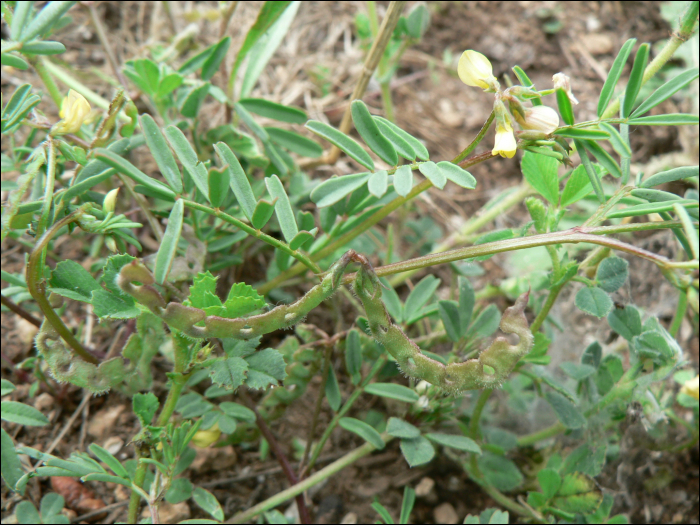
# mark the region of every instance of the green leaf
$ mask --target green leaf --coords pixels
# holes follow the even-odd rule
[[[573,111],[570,100],[566,92],[561,88],[556,89],[556,97],[559,110],[563,120],[569,126],[573,125],[575,121]]]
[[[2,379],[1,381],[0,396],[4,396],[9,394],[15,390],[16,388],[11,382],[5,379]]]
[[[270,219],[275,210],[275,206],[274,204],[264,200],[260,200],[255,207],[255,208],[250,219],[253,226],[258,230],[262,229]]]
[[[387,509],[377,501],[375,500],[371,505],[373,509],[377,512],[384,521],[385,524],[393,524],[395,523],[392,518]],[[376,522],[381,523],[382,522]]]
[[[456,301],[444,300],[438,301],[438,311],[448,336],[453,342],[457,342],[463,334],[462,328],[463,326],[460,320],[460,312],[458,304]]]
[[[573,403],[559,392],[547,391],[545,394],[545,398],[554,410],[560,422],[566,427],[570,429],[577,429],[586,425],[586,419],[583,415]]]
[[[366,423],[357,419],[348,417],[343,417],[338,422],[341,427],[356,434],[375,447],[376,449],[381,450],[386,446],[380,435],[373,427]]]
[[[96,458],[106,464],[109,469],[117,476],[125,479],[129,479],[129,476],[126,470],[121,464],[118,459],[105,449],[95,443],[91,443],[88,448]]]
[[[238,101],[246,110],[261,116],[284,122],[299,124],[304,124],[307,120],[307,114],[300,108],[275,103],[265,99],[253,98],[245,98]]]
[[[353,385],[358,385],[361,380],[362,353],[359,333],[356,329],[351,329],[346,337],[345,352],[345,357],[346,369],[352,381]]]
[[[53,1],[46,4],[38,14],[21,33],[20,41],[24,42],[28,42],[39,36],[45,36],[51,28],[76,2],[70,1]]]
[[[420,430],[413,425],[399,418],[391,417],[388,422],[386,431],[389,435],[400,438],[415,438],[420,436]]]
[[[219,169],[217,168],[212,168],[208,170],[208,186],[209,190],[208,199],[214,208],[220,208],[228,196],[229,182],[229,174],[226,168]]]
[[[227,415],[236,419],[249,423],[254,424],[256,420],[256,416],[254,411],[244,406],[234,402],[223,402],[219,404],[219,408]]]
[[[292,241],[298,232],[296,221],[291,206],[289,199],[280,180],[277,175],[273,175],[265,179],[265,183],[269,192],[273,199],[276,199],[275,208],[276,215],[285,239],[288,243]]]
[[[223,522],[224,516],[223,510],[215,496],[206,490],[200,487],[195,487],[192,498],[200,508],[211,515],[216,519]]]
[[[608,152],[603,149],[600,145],[593,141],[587,140],[580,141],[584,146],[613,177],[617,178],[621,178],[621,170],[618,164]]]
[[[516,76],[522,86],[529,88],[534,87],[534,84],[522,68],[516,65],[517,66],[512,67],[512,70]],[[531,99],[534,106],[542,105],[541,98],[538,96]]]
[[[337,147],[361,165],[370,170],[374,170],[374,162],[370,156],[357,142],[347,135],[329,125],[319,121],[309,120],[305,126],[309,130],[325,139],[329,142]]]
[[[211,85],[208,81],[190,91],[185,98],[180,108],[180,112],[184,117],[191,118],[197,118],[202,103],[210,91]]]
[[[595,447],[593,450],[585,443],[570,452],[560,470],[562,475],[566,475],[575,472],[580,472],[594,477],[600,474],[606,462],[606,445]]]
[[[184,478],[179,478],[172,480],[171,484],[165,495],[165,500],[172,505],[185,501],[191,497],[194,487],[188,479]]]
[[[70,260],[60,261],[53,271],[49,282],[51,292],[71,299],[89,303],[92,299],[92,292],[98,290],[103,290],[95,278],[76,261]]]
[[[174,125],[165,128],[165,136],[182,164],[192,178],[193,181],[202,195],[208,198],[209,194],[208,181],[208,173],[204,164],[200,162],[194,149],[182,131]]]
[[[481,454],[481,450],[474,440],[464,436],[451,434],[437,433],[427,433],[425,436],[432,441],[441,445],[463,451]]]
[[[338,381],[333,368],[329,366],[325,389],[325,394],[328,401],[329,405],[334,412],[338,412],[342,401]]]
[[[427,7],[422,4],[416,4],[411,10],[407,18],[406,25],[407,31],[410,36],[415,39],[420,39],[425,33],[430,23],[430,13]],[[407,523],[406,521],[402,521],[399,523]]]
[[[23,71],[28,69],[29,65],[26,61],[19,57],[8,53],[0,54],[0,65],[9,66]]]
[[[247,218],[251,220],[256,208],[256,200],[249,181],[237,158],[226,143],[220,142],[214,145],[214,147],[219,157],[224,164],[228,166],[230,184],[233,192]]]
[[[388,175],[386,170],[379,170],[371,175],[368,181],[368,189],[370,193],[378,198],[380,198],[385,194],[387,189],[387,185]]]
[[[565,476],[557,495],[552,499],[552,504],[556,507],[567,512],[582,514],[588,514],[594,512],[599,506],[603,499],[603,495],[601,490],[593,479],[585,474],[577,472]]]
[[[601,118],[612,97],[625,64],[633,46],[636,42],[636,39],[630,39],[625,42],[615,59],[608,75],[606,79],[599,98],[597,110],[597,116]]]
[[[431,461],[435,455],[435,450],[429,440],[422,436],[414,438],[407,438],[401,439],[400,447],[403,455],[410,467],[412,467],[425,464]]]
[[[508,458],[490,453],[484,452],[477,460],[478,465],[480,470],[483,474],[486,481],[500,491],[509,491],[519,487],[523,480],[523,476],[515,464]]]
[[[419,165],[419,171],[431,181],[434,186],[440,189],[443,189],[447,181],[445,173],[435,163],[431,161],[427,161]]]
[[[584,364],[580,364],[571,362],[564,362],[559,365],[562,370],[567,375],[573,379],[577,381],[581,381],[586,378],[592,375],[596,372],[596,368],[593,366]]]
[[[62,43],[54,41],[35,41],[26,43],[22,47],[22,54],[31,56],[32,55],[53,55],[65,53],[66,49]]]
[[[2,477],[8,487],[13,490],[17,487],[17,483],[24,474],[17,454],[12,439],[4,429],[0,429],[0,437],[1,467]],[[20,492],[23,493],[22,489]]]
[[[215,361],[210,367],[210,376],[213,383],[219,386],[232,390],[236,389],[244,382],[248,368],[248,363],[243,359],[239,357],[227,357],[227,358]]]
[[[605,317],[610,311],[613,306],[613,302],[605,291],[597,287],[584,287],[576,294],[575,303],[578,308],[588,314],[593,315],[599,318]]]
[[[404,489],[404,493],[403,497],[399,523],[404,524],[409,523],[409,518],[415,503],[415,499],[416,495],[414,490],[407,485]],[[419,6],[422,7],[427,11],[426,7],[422,5]]]
[[[151,392],[146,393],[136,393],[132,399],[133,412],[138,418],[141,424],[141,427],[144,428],[151,423],[159,406],[159,402],[156,396]]]
[[[461,334],[465,334],[470,323],[472,317],[475,301],[475,297],[474,290],[470,282],[467,278],[461,276],[458,278],[459,298],[460,330]]]
[[[419,395],[413,390],[405,386],[393,383],[372,383],[364,387],[365,394],[366,393],[409,403],[413,403],[419,400]]]
[[[359,174],[348,175],[340,177],[333,177],[316,186],[310,195],[311,200],[320,208],[333,205],[348,195],[362,186],[367,182],[371,175],[370,173],[357,173]]]
[[[584,146],[582,142],[574,139],[576,149],[579,154],[586,173],[599,201],[601,204],[605,202],[605,197],[600,178],[595,168],[591,162],[587,154]]]
[[[416,157],[416,154],[410,143],[405,140],[398,134],[387,124],[377,116],[372,117],[380,132],[393,146],[399,155],[408,160],[414,161]]]
[[[685,166],[658,173],[644,180],[640,186],[642,188],[649,188],[673,181],[685,179],[691,177],[698,177],[699,173],[699,169],[698,166]]]
[[[17,42],[20,41],[21,35],[23,30],[32,19],[33,3],[31,2],[20,2],[15,4],[15,9],[13,14],[13,18],[11,26],[10,40]]]
[[[621,258],[612,256],[605,259],[598,266],[596,277],[599,286],[606,292],[610,293],[614,292],[624,284],[628,277],[628,262]]]
[[[698,202],[690,199],[682,199],[680,200],[659,202],[635,205],[619,210],[610,212],[605,216],[608,218],[619,218],[652,214],[653,213],[657,213],[673,211],[675,205],[681,205],[687,208],[698,208]]]
[[[42,523],[48,523],[53,521],[53,523],[68,523],[66,516],[58,516],[65,504],[64,498],[60,495],[56,493],[50,493],[43,496],[40,505],[40,513],[42,516]]]
[[[31,502],[27,501],[21,501],[15,509],[15,514],[18,523],[23,524],[37,524],[41,523],[41,519],[39,513]]]
[[[203,64],[201,72],[201,78],[206,81],[211,79],[218,70],[225,57],[231,42],[231,38],[227,36],[214,45],[211,53]]]
[[[477,183],[476,179],[468,172],[457,165],[447,161],[442,161],[437,163],[438,168],[442,171],[446,178],[459,186],[469,189],[474,189]]]
[[[152,155],[161,173],[172,190],[177,193],[182,193],[183,189],[182,182],[182,177],[173,155],[165,140],[164,136],[152,117],[147,114],[143,114],[139,118],[145,140]]]
[[[182,229],[184,214],[184,200],[177,200],[170,213],[165,232],[156,256],[154,274],[156,282],[161,285],[165,282],[175,256],[178,243]]]
[[[316,233],[318,232],[318,228],[314,228],[313,230],[309,231],[301,231],[290,241],[289,245],[292,250],[296,250],[302,247],[308,243],[314,238]]]
[[[425,305],[439,287],[441,280],[432,275],[427,275],[417,284],[406,299],[404,310],[404,319],[409,320],[415,316],[421,308]]]
[[[360,100],[354,100],[351,105],[351,111],[352,117],[355,127],[362,138],[372,151],[390,166],[394,166],[398,164],[398,155],[392,144],[387,138],[383,136],[368,110],[366,105]]]
[[[635,102],[643,81],[644,70],[647,64],[649,53],[650,44],[644,43],[638,48],[627,85],[621,110],[621,117],[626,118],[630,115],[634,106]]]
[[[246,358],[249,368],[247,374],[246,385],[250,388],[260,389],[265,388],[270,384],[277,385],[279,381],[283,381],[286,376],[286,364],[284,358],[280,352],[272,348],[268,348],[257,352]]]
[[[598,140],[605,140],[609,139],[609,133],[606,131],[602,131],[590,129],[564,127],[560,127],[553,133],[554,135],[568,138]]]
[[[259,13],[254,24],[249,30],[241,47],[238,52],[231,74],[231,78],[235,78],[238,68],[245,57],[262,35],[273,25],[286,9],[290,3],[289,1],[266,1]]]
[[[1,401],[1,417],[3,420],[27,426],[43,426],[49,424],[49,420],[40,411],[33,407],[16,401]]]
[[[286,35],[298,11],[301,2],[297,1],[291,3],[289,6],[258,40],[250,51],[247,67],[242,79],[241,88],[241,97],[247,97],[250,93],[257,82],[261,74],[274,54]],[[307,118],[304,118],[301,123],[305,122]]]
[[[537,477],[542,493],[545,495],[546,499],[552,498],[557,492],[561,486],[562,478],[554,469],[545,468],[538,472]]]
[[[488,337],[494,334],[500,325],[501,318],[501,314],[496,305],[490,304],[483,310],[480,313],[472,325],[472,330],[475,330],[477,334],[483,337]]]
[[[103,162],[117,171],[131,178],[131,179],[147,188],[151,191],[162,196],[163,199],[174,201],[176,194],[168,187],[145,174],[128,161],[111,150],[102,148],[97,148],[93,150],[94,158]]]
[[[312,140],[294,132],[274,127],[264,127],[273,142],[293,152],[305,157],[313,158],[317,158],[321,156],[323,152],[323,148],[319,144]]]
[[[158,99],[162,99],[166,97],[181,85],[184,81],[183,76],[177,73],[172,73],[164,76],[160,78],[155,98]]]
[[[422,160],[429,160],[429,152],[422,142],[405,131],[392,122],[379,116],[373,116],[374,119],[377,123],[382,122],[382,130],[387,128],[393,132],[410,145],[418,158]]]
[[[599,126],[610,134],[609,141],[614,150],[620,157],[629,159],[631,156],[631,151],[629,146],[616,129],[611,125],[602,121]]]
[[[402,197],[405,197],[411,190],[413,186],[413,173],[411,167],[407,165],[403,165],[396,170],[394,176],[394,186],[396,193]]]
[[[527,182],[553,205],[557,205],[559,198],[559,180],[557,174],[559,164],[556,159],[541,155],[537,155],[531,152],[525,152],[521,164],[521,168],[524,176]]]
[[[659,115],[631,118],[627,121],[627,124],[632,125],[650,125],[654,126],[663,125],[671,126],[682,125],[698,125],[698,115],[688,114],[665,114],[663,115]]]

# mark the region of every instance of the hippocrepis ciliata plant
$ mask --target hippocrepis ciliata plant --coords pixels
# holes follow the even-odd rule
[[[311,522],[303,492],[395,439],[410,467],[429,463],[439,451],[459,465],[504,511],[491,509],[464,522],[504,521],[512,513],[530,521],[622,522],[624,516],[609,517],[615,500],[596,485],[609,445],[617,440],[627,404],[640,403],[657,446],[679,451],[698,442],[697,376],[687,369],[677,337],[690,307],[697,330],[698,209],[697,166],[682,166],[632,178],[630,128],[698,124],[697,114],[647,114],[698,78],[698,68],[686,70],[645,95],[642,88],[695,32],[698,3],[690,2],[677,30],[650,64],[648,43],[639,45],[621,92],[615,91],[637,40],[629,39],[618,53],[599,97],[595,120],[576,122],[575,80],[557,72],[551,88],[538,90],[519,66],[512,67],[519,84],[502,89],[485,54],[465,50],[456,68],[460,80],[493,96],[492,112],[475,138],[452,159],[435,162],[422,142],[395,123],[390,84],[404,50],[424,36],[431,20],[429,10],[420,3],[403,17],[404,2],[391,2],[380,26],[374,2],[367,2],[366,60],[339,129],[308,117],[303,109],[251,96],[262,72],[301,8],[298,2],[265,2],[231,65],[226,60],[232,40],[225,34],[238,2],[222,5],[220,39],[202,51],[187,51],[187,28],[170,48],[156,48],[119,66],[93,5],[75,6],[87,9],[121,87],[110,102],[94,94],[48,57],[66,49],[48,36],[70,22],[66,15],[75,2],[51,2],[36,12],[32,2],[1,3],[10,38],[3,42],[3,65],[34,70],[60,112],[55,124],[32,110],[42,101],[30,83],[16,89],[2,110],[2,132],[9,137],[2,168],[20,172],[2,216],[2,238],[27,250],[25,274],[4,272],[3,305],[38,324],[32,312],[44,315],[30,367],[46,389],[65,382],[102,396],[112,391],[130,398],[141,429],[133,435],[134,461],[124,463],[96,443],[66,459],[29,447],[16,447],[8,432],[2,431],[3,477],[8,486],[23,495],[30,477],[65,476],[124,485],[131,491],[127,521],[135,524],[143,501],[157,523],[161,502],[192,499],[218,523],[226,518],[214,494],[182,477],[201,446],[239,444],[273,450],[291,487],[229,517],[227,522],[242,522],[263,514],[273,522],[275,507],[295,497],[301,522]],[[391,216],[430,188],[444,189],[448,182],[470,191],[479,182],[467,169],[497,157],[513,159],[520,149],[524,183],[492,200],[454,235],[417,249],[421,255],[394,261],[403,248],[392,223],[385,231],[378,226],[388,216],[405,231],[405,218]],[[614,352],[598,341],[581,350],[580,362],[563,362],[564,381],[546,371],[556,347],[553,307],[563,290],[576,286],[575,304],[584,314],[604,319],[618,336]],[[611,296],[628,281],[628,262],[613,251],[652,262],[679,293],[677,312],[668,327],[633,304],[616,306]],[[468,277],[480,261],[496,254],[544,247],[548,269],[475,291]],[[97,354],[64,323],[66,300],[86,303],[106,327],[131,322],[128,340],[107,356]],[[296,470],[268,425],[307,392],[314,378],[322,380]],[[497,390],[521,411],[531,411],[540,398],[557,418],[556,424],[519,437],[503,429],[489,413],[490,396]],[[618,239],[612,235],[669,229],[678,241],[678,256],[672,259]],[[217,277],[260,253],[266,265],[263,283],[234,282],[224,301],[217,293]],[[416,271],[453,262],[451,299],[433,300],[441,281],[429,273],[402,299],[395,289]],[[366,443],[314,472],[325,444],[338,426]],[[69,234],[84,241],[99,262],[89,271],[73,260],[59,261],[57,241]],[[356,307],[358,315],[350,328],[336,307],[333,334],[305,321],[312,311],[331,311],[328,300]],[[46,425],[40,411],[16,401],[3,401],[2,419],[17,425]],[[516,228],[479,234],[496,216],[523,202],[532,220]],[[311,167],[335,163],[341,153],[363,171],[319,181],[310,178]],[[379,78],[386,119],[372,114],[361,99],[374,72]],[[403,403],[375,417],[358,412],[356,401],[362,396],[377,396]],[[162,353],[171,365],[162,402],[153,391],[153,359]],[[507,451],[540,447],[528,480]],[[159,176],[144,173],[129,154],[139,147],[153,157]],[[550,442],[564,432],[583,443],[564,458]],[[227,120],[223,125],[207,127],[207,104],[218,104]],[[154,256],[146,258],[136,230],[146,231],[159,245]],[[399,521],[407,523],[416,494],[406,488]],[[386,243],[373,254],[361,253],[366,233]],[[147,226],[118,211],[128,196]],[[295,297],[281,289],[303,279],[316,283]],[[480,303],[497,294],[513,301],[504,311]],[[540,490],[530,490],[525,500],[507,494],[536,479]],[[493,124],[496,138],[490,151],[475,152]],[[301,125],[333,146],[329,152],[294,126]],[[656,187],[670,182],[690,187],[683,196]],[[333,416],[328,426],[317,428],[325,400]],[[149,112],[140,111],[128,95],[134,86]],[[663,437],[685,431],[680,445],[666,445]],[[668,376],[684,385],[676,396],[669,395]],[[18,452],[38,461],[32,469],[21,465]],[[373,507],[388,524],[391,513],[376,501]],[[335,366],[333,351],[343,352],[344,368]],[[429,231],[435,222],[423,217],[417,228]],[[64,99],[53,78],[71,87]],[[694,427],[678,413],[692,410]],[[364,145],[347,134],[353,125]],[[3,378],[3,396],[15,388]],[[76,166],[73,177],[63,177],[68,165]],[[509,336],[487,341],[499,329]]]

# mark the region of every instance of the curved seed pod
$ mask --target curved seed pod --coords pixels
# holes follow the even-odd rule
[[[446,366],[422,354],[420,350],[392,320],[381,299],[381,284],[365,257],[357,256],[356,261],[362,265],[354,284],[354,288],[366,311],[372,335],[396,360],[402,371],[411,377],[431,383],[453,393],[465,390],[497,387],[505,380],[520,359],[529,352],[532,347],[534,340],[523,312],[527,304],[529,293],[521,295],[514,305],[504,312],[500,327],[506,333],[516,333],[520,339],[517,345],[510,345],[505,338],[499,336],[478,358],[459,363],[450,364]]]

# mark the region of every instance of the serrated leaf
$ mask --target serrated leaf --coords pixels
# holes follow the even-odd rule
[[[569,453],[560,469],[562,475],[578,472],[594,477],[600,474],[606,462],[606,446],[597,446],[592,449],[588,444],[584,443]]]
[[[580,165],[574,169],[568,179],[561,195],[561,207],[566,207],[586,197],[593,189],[585,169],[584,165]]]
[[[599,286],[606,292],[611,293],[616,291],[624,284],[628,277],[628,262],[622,258],[616,257],[608,257],[600,263],[597,270],[596,277]]]
[[[366,105],[360,100],[354,100],[351,104],[351,112],[353,121],[358,132],[370,149],[385,162],[391,166],[398,165],[398,155],[393,145],[387,138],[383,136],[368,110]]]
[[[545,392],[545,398],[554,410],[557,417],[562,424],[568,428],[573,429],[581,428],[586,425],[586,419],[576,406],[567,398],[558,392],[550,391]]]
[[[150,424],[159,406],[159,402],[156,396],[152,392],[146,393],[136,393],[132,399],[132,405],[134,414],[137,416],[141,424],[142,428]]]
[[[283,381],[286,376],[286,364],[284,358],[280,352],[272,348],[268,348],[257,352],[246,358],[248,366],[246,385],[250,388],[262,389],[266,387],[270,384],[276,385],[278,381]]]
[[[375,447],[376,449],[381,450],[386,446],[380,435],[373,427],[366,423],[357,419],[348,417],[343,417],[338,422],[341,427],[356,434]]]
[[[465,436],[451,434],[437,433],[428,433],[424,436],[434,442],[447,447],[472,453],[481,454],[481,449],[474,440]]]
[[[403,455],[410,467],[412,467],[425,464],[431,461],[435,455],[435,450],[429,440],[422,436],[414,438],[405,438],[401,440],[400,447]]]
[[[415,391],[407,387],[393,383],[372,383],[364,387],[365,394],[366,393],[410,403],[418,401],[419,397]]]
[[[531,152],[525,152],[521,164],[521,168],[524,176],[527,182],[553,205],[558,204],[559,194],[559,180],[557,174],[559,162],[553,158],[535,154]]]
[[[599,318],[605,317],[610,311],[613,306],[613,302],[605,291],[597,287],[584,287],[576,294],[575,303],[578,308],[584,312]]]
[[[241,317],[261,308],[266,305],[264,298],[258,294],[256,290],[246,283],[234,283],[231,288],[224,304],[224,309],[225,317],[234,318]]]
[[[126,300],[121,297],[102,289],[92,291],[91,303],[93,306],[93,313],[98,317],[102,319],[108,318],[111,319],[128,319],[137,317],[141,314],[141,310],[136,306],[134,300]]]
[[[566,475],[557,494],[553,499],[552,504],[556,507],[567,512],[582,514],[588,514],[594,512],[599,506],[603,499],[603,495],[601,490],[592,478],[579,472]]]
[[[446,175],[437,165],[437,164],[431,161],[423,163],[419,165],[419,171],[427,178],[431,181],[434,186],[440,189],[443,189],[447,181]]]
[[[415,438],[421,435],[420,430],[413,425],[399,418],[392,417],[388,420],[386,431],[389,435],[400,438]]]
[[[219,407],[224,413],[233,418],[253,424],[256,420],[256,416],[254,411],[244,406],[234,402],[221,402]]]
[[[629,39],[623,45],[615,59],[606,79],[599,98],[597,110],[597,116],[602,117],[612,97],[621,74],[628,57],[637,39]]]
[[[310,120],[306,123],[305,127],[337,147],[361,165],[370,170],[374,170],[374,162],[370,156],[357,142],[347,135],[329,125],[319,121]]]
[[[369,173],[357,173],[359,174],[348,175],[340,177],[334,177],[325,181],[317,186],[310,194],[311,200],[320,208],[333,205],[345,197],[365,184],[368,180],[371,174]]]
[[[223,359],[215,361],[210,367],[210,376],[213,383],[221,387],[229,389],[236,389],[245,381],[248,368],[248,363],[243,359],[239,357],[228,357]]]

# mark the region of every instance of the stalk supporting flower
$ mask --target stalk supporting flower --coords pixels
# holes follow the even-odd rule
[[[53,128],[51,134],[56,135],[72,133],[76,133],[80,130],[81,126],[91,111],[90,105],[84,96],[70,88],[67,97],[63,99],[59,115],[62,120],[57,123]]]
[[[458,65],[458,73],[462,82],[470,86],[482,88],[485,92],[499,92],[500,86],[493,74],[492,66],[488,59],[482,54],[472,50],[467,50],[461,55]]]

